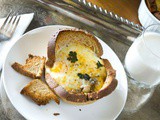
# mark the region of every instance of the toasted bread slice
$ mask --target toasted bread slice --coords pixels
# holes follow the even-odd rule
[[[33,78],[41,78],[42,75],[44,70],[45,65],[45,61],[46,59],[47,58],[43,57],[42,58],[38,56],[34,56],[30,54],[29,53],[29,58],[26,60],[26,64],[24,65],[22,65],[16,62],[12,65],[12,68],[18,72],[26,76]]]
[[[50,100],[54,100],[57,104],[59,104],[59,100],[55,94],[53,92],[44,82],[39,79],[35,79],[33,80],[26,86],[22,89],[21,94],[23,94],[30,97],[33,101],[39,105],[47,105],[45,104],[49,103]]]
[[[102,59],[101,56],[103,53],[101,44],[98,41],[94,36],[85,32],[81,30],[80,31],[76,30],[63,30],[52,36],[55,36],[49,41],[48,48],[48,60],[46,64],[45,71],[45,79],[50,88],[64,101],[69,103],[76,104],[86,104],[91,103],[112,93],[116,88],[118,82],[115,78],[116,74],[116,72],[112,67],[110,62],[106,59]]]

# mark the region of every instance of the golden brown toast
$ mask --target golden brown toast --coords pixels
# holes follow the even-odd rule
[[[47,58],[43,57],[42,58],[38,56],[34,56],[30,54],[29,53],[29,57],[26,61],[26,64],[24,65],[22,65],[16,62],[12,65],[12,68],[18,72],[26,76],[33,78],[41,78],[44,70],[45,65],[45,61],[46,59]]]
[[[57,104],[59,104],[59,100],[55,94],[53,92],[44,82],[39,79],[35,79],[33,80],[26,86],[22,89],[21,94],[23,94],[29,97],[36,103],[39,105],[47,105],[45,104],[49,103],[50,100],[54,100]]]

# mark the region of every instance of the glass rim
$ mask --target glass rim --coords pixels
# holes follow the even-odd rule
[[[152,54],[158,58],[159,60],[160,58],[159,54],[158,56],[157,53],[156,53],[149,47],[148,47],[145,41],[144,36],[148,28],[155,26],[155,25],[160,27],[160,24],[153,24],[151,25],[150,25],[145,28],[143,28],[142,35],[143,39],[142,37],[143,40],[142,40],[145,46],[151,53]],[[152,32],[152,31],[151,30],[151,32]],[[153,32],[154,32],[154,31],[153,30]]]

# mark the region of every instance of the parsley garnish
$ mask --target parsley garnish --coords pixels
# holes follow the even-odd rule
[[[103,66],[98,60],[97,64],[97,68],[103,67]]]
[[[69,57],[66,59],[72,62],[70,63],[74,63],[79,60],[77,58],[77,53],[72,51],[69,52]]]
[[[87,74],[77,73],[79,74],[77,74],[80,79],[90,80],[90,76]]]

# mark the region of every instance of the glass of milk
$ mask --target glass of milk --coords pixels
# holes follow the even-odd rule
[[[125,68],[128,78],[128,96],[126,104],[124,109],[129,112],[135,112],[145,104],[151,97],[154,91],[156,86],[160,83],[160,25],[151,25],[144,29],[142,33],[139,37],[134,40],[134,42],[129,49],[126,55],[124,63]]]
[[[154,24],[147,27],[139,37],[135,39],[134,43],[132,44],[127,53],[125,59],[125,68],[129,77],[136,82],[139,83],[143,84],[145,86],[150,88],[155,86],[159,84],[160,82],[160,25],[158,25]]]

